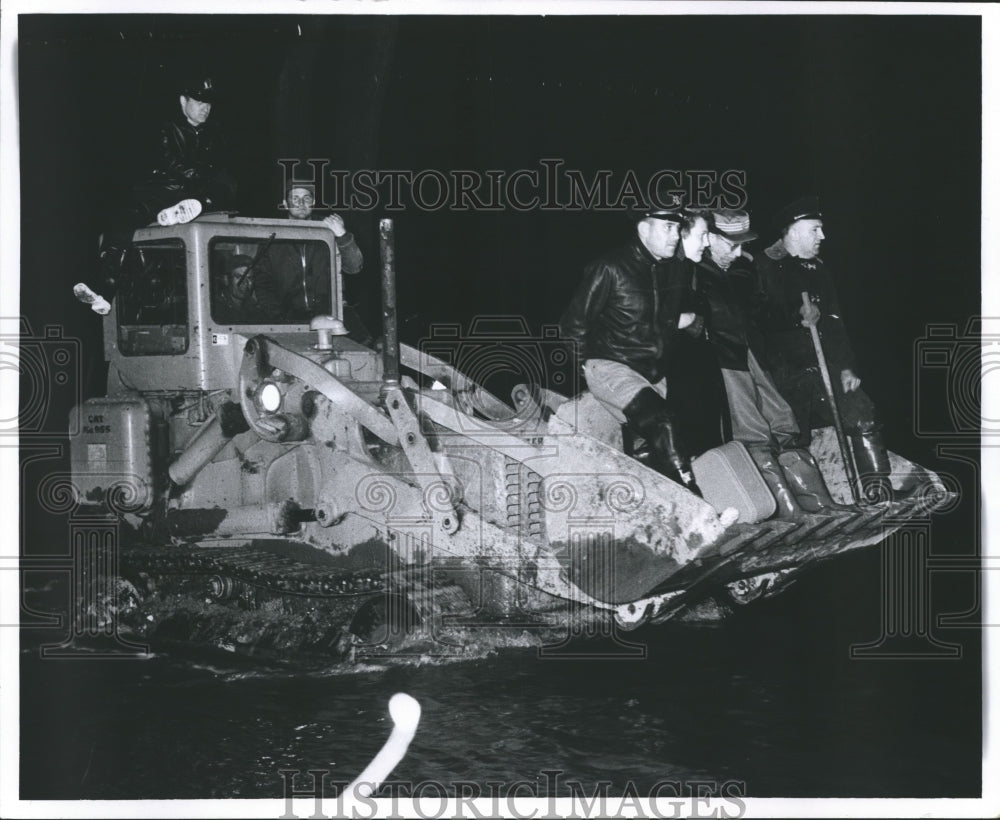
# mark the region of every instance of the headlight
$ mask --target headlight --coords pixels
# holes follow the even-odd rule
[[[260,410],[265,413],[275,413],[280,409],[282,402],[282,393],[275,383],[268,381],[261,384],[256,391],[255,402]]]

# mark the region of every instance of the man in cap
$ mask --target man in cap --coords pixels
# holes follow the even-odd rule
[[[185,223],[197,217],[205,209],[230,207],[237,189],[235,179],[224,169],[225,143],[220,129],[209,119],[216,96],[216,88],[211,77],[199,77],[182,85],[178,99],[180,109],[173,118],[162,125],[147,176],[132,186],[127,203],[113,214],[101,241],[101,255],[105,277],[113,287],[134,230],[156,219],[162,225]]]
[[[845,432],[851,440],[864,495],[869,501],[891,500],[895,497],[889,480],[890,467],[873,403],[863,390],[842,316],[837,292],[832,275],[818,254],[825,235],[819,197],[809,196],[794,201],[779,211],[774,222],[781,238],[766,249],[759,264],[764,295],[762,322],[771,370],[778,388],[794,411],[800,431],[798,442],[802,448],[808,445],[812,428],[831,425],[833,421],[809,328],[818,327]],[[808,293],[808,306],[803,304],[802,293]]]
[[[583,278],[559,324],[564,337],[575,343],[589,390],[617,421],[645,440],[650,452],[650,466],[697,494],[701,495],[690,468],[690,457],[677,433],[673,409],[666,399],[665,365],[677,330],[682,293],[675,289],[676,299],[666,300],[670,276],[677,273],[673,258],[681,240],[680,231],[685,217],[679,198],[657,192],[659,201],[649,208],[633,211],[634,234],[628,243],[586,265]]]
[[[224,168],[226,147],[222,133],[215,121],[209,119],[216,96],[216,88],[211,77],[198,77],[184,85],[179,96],[180,113],[162,126],[160,133],[159,154],[152,176],[154,186],[161,186],[165,194],[171,193],[175,202],[185,199],[196,199],[203,209],[221,209],[231,205],[236,191],[235,181]],[[173,209],[166,209],[158,214],[160,224],[173,224],[190,220],[198,215]],[[188,210],[201,210],[195,206]]]
[[[269,315],[285,319],[296,316],[307,318],[329,309],[330,289],[330,274],[327,252],[317,243],[277,241],[268,248],[266,275],[261,276],[258,282],[258,295],[265,310]],[[348,232],[341,215],[331,214],[322,218],[321,222],[332,231],[341,261],[341,272],[354,276],[362,271],[364,259],[352,233]],[[314,220],[315,195],[313,183],[293,181],[287,185],[282,205],[290,220]],[[370,335],[353,307],[344,304],[343,319],[352,339],[364,343],[370,342]]]
[[[253,258],[247,255],[239,254],[225,260],[222,269],[223,275],[220,279],[212,305],[212,316],[216,321],[234,323],[248,323],[264,321],[266,317],[259,304],[255,293],[253,271],[247,272],[253,264]]]
[[[343,218],[337,214],[330,214],[322,218],[322,222],[333,231],[338,250],[342,260],[342,272],[349,275],[354,275],[361,272],[364,262],[363,255],[355,240],[353,234],[347,231]],[[307,220],[313,219],[313,212],[315,205],[315,193],[313,183],[292,181],[288,186],[282,206],[287,212],[289,218]]]
[[[778,501],[778,516],[786,517],[837,507],[811,454],[797,447],[800,431],[794,414],[761,362],[766,361],[763,338],[757,326],[762,295],[752,257],[742,247],[759,235],[750,229],[750,217],[746,210],[721,209],[712,213],[709,237],[709,251],[697,267],[694,289],[703,300],[707,335],[722,375],[729,412],[733,439],[744,443]]]

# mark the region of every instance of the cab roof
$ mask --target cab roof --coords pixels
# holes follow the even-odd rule
[[[270,228],[275,229],[279,237],[284,233],[288,232],[302,236],[302,232],[314,232],[333,243],[333,232],[322,222],[318,221],[275,217],[252,217],[240,216],[227,212],[208,212],[200,215],[190,222],[171,226],[164,226],[154,223],[137,229],[135,239],[153,239],[157,237],[189,235],[193,233],[225,227],[237,227],[266,229]]]

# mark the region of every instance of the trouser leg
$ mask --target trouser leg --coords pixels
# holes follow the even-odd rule
[[[670,402],[677,422],[684,431],[685,442],[690,448],[693,456],[720,445],[723,441],[724,418],[728,415],[726,392],[714,348],[708,341],[680,333],[673,344],[668,362],[666,375],[670,390]]]
[[[616,419],[628,426],[630,433],[643,437],[649,452],[648,465],[695,493],[701,494],[690,468],[690,452],[678,436],[676,417],[666,399],[667,384],[663,379],[654,386],[645,378],[624,364],[607,360],[589,359],[584,364],[583,369],[589,390],[609,411]]]
[[[758,405],[757,394],[753,378],[749,371],[722,369],[722,375],[729,405],[733,439],[744,443],[748,448],[755,445],[768,446],[772,443],[771,430]]]
[[[667,385],[665,380],[660,380],[655,385],[627,365],[618,362],[602,359],[589,359],[584,362],[583,371],[588,388],[595,398],[605,406],[614,418],[623,424],[627,421],[623,410],[642,389],[652,388],[662,397],[666,396]]]
[[[748,350],[748,361],[749,373],[754,385],[758,410],[768,425],[771,437],[780,449],[795,446],[800,439],[800,427],[792,408],[779,391],[770,373],[762,367],[752,352]]]
[[[790,430],[786,430],[784,447],[808,447],[811,437],[811,432],[817,411],[816,383],[812,372],[807,370],[792,370],[784,368],[778,368],[771,373],[771,382],[777,390],[776,401],[780,400],[791,410],[794,426],[799,431],[795,437],[791,436]],[[824,388],[820,382],[820,392]]]
[[[582,368],[587,387],[592,395],[616,422],[622,426],[623,451],[648,466],[650,457],[650,450],[642,436],[628,425],[623,410],[637,393],[644,389],[652,387],[663,398],[666,394],[666,382],[662,379],[654,386],[645,378],[624,364],[608,360],[592,358],[585,361]]]

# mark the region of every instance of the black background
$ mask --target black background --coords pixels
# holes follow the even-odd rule
[[[822,254],[835,271],[865,385],[886,419],[897,450],[913,426],[914,347],[930,322],[964,324],[979,311],[980,229],[980,24],[977,17],[447,17],[35,16],[20,18],[19,62],[22,189],[22,313],[35,323],[58,322],[89,341],[98,339],[95,317],[73,301],[68,286],[92,273],[103,215],[149,156],[157,123],[178,111],[177,89],[184,77],[210,72],[223,93],[212,114],[228,132],[243,214],[274,215],[281,198],[280,158],[329,159],[331,169],[538,170],[541,158],[557,158],[585,173],[608,168],[619,181],[630,168],[643,181],[657,169],[745,171],[750,212],[763,238],[751,248],[759,254],[773,237],[768,222],[775,209],[806,192],[822,196],[828,237]],[[426,321],[468,322],[476,314],[522,314],[534,329],[557,320],[586,261],[624,240],[630,229],[620,214],[594,211],[460,213],[409,208],[396,216],[400,303],[410,337],[426,332]],[[377,210],[347,215],[369,259],[367,278],[354,286],[370,319],[377,316]]]
[[[933,542],[933,551],[966,555],[978,548],[976,473],[936,452],[956,437],[919,435],[954,428],[955,378],[917,366],[928,324],[954,325],[959,341],[943,345],[953,350],[978,350],[979,339],[960,341],[969,320],[980,313],[981,25],[976,16],[448,17],[56,16],[28,15],[19,18],[19,109],[21,168],[21,311],[35,332],[56,324],[92,352],[100,346],[100,322],[70,294],[72,284],[93,275],[103,216],[143,163],[158,122],[176,113],[178,84],[189,74],[211,73],[223,95],[212,111],[229,135],[244,215],[274,215],[282,193],[279,158],[326,159],[336,169],[537,169],[541,158],[557,158],[580,171],[635,171],[641,180],[658,169],[744,170],[759,254],[771,240],[768,218],[780,205],[809,192],[823,197],[827,238],[822,255],[835,272],[865,386],[882,413],[891,449],[959,478],[966,496]],[[399,302],[406,340],[416,342],[434,320],[469,324],[476,315],[522,315],[533,330],[557,321],[587,260],[627,239],[630,228],[620,212],[428,212],[410,207],[396,217]],[[847,558],[816,583],[803,582],[751,623],[762,642],[773,617],[795,634],[787,659],[814,642],[817,658],[843,643],[842,625],[878,609],[878,558],[873,552]],[[913,666],[914,691],[877,692],[872,709],[895,703],[900,714],[868,728],[888,737],[933,711],[966,754],[956,762],[974,783],[979,743],[978,715],[947,711],[977,702],[976,640],[970,637],[959,684],[932,663]],[[346,214],[368,259],[367,274],[354,285],[370,319],[377,315],[377,211]],[[976,608],[968,575],[934,602],[935,612]],[[70,394],[54,392],[45,429],[57,436],[70,409]],[[900,773],[907,794],[938,793],[938,781],[917,771]],[[935,415],[918,417],[916,387]],[[901,758],[912,744],[904,731],[896,735]],[[25,544],[40,524],[25,517]],[[928,766],[937,767],[936,751],[927,747]],[[48,748],[48,729],[32,741]],[[810,794],[839,793],[823,784]],[[821,714],[807,703],[802,714]]]

